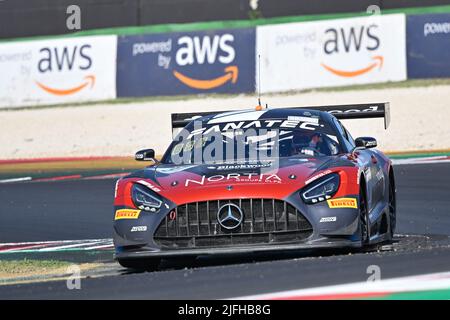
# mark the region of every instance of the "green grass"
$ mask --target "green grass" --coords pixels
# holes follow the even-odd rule
[[[409,292],[402,292],[392,293],[385,296],[376,298],[368,299],[361,299],[364,300],[450,300],[450,288],[446,289],[430,290],[423,291]]]
[[[7,275],[15,276],[23,274],[38,273],[45,273],[62,268],[67,267],[72,264],[64,261],[52,260],[36,260],[25,259],[21,260],[0,260],[0,274]]]
[[[224,99],[234,98],[238,96],[247,97],[255,97],[255,106],[257,102],[256,93],[234,94],[222,94],[213,93],[209,94],[178,95],[174,96],[150,96],[146,97],[118,98],[113,100],[93,101],[86,102],[51,105],[30,106],[24,107],[3,108],[0,111],[11,111],[18,110],[55,108],[79,106],[87,106],[109,104],[115,104],[120,105],[134,103],[143,103],[161,101],[187,101],[195,99],[207,98]],[[310,89],[289,91],[286,92],[270,93],[263,94],[263,97],[280,96],[285,96],[304,93],[317,92],[336,92],[362,90],[376,90],[396,88],[430,87],[444,85],[450,85],[450,78],[445,78],[441,79],[422,79],[408,80],[400,82],[392,82],[375,84],[371,84],[347,86]]]

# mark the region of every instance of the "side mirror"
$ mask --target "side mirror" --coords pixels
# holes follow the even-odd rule
[[[371,137],[360,137],[355,140],[356,148],[361,149],[366,149],[373,148],[377,146],[377,142],[375,138]]]
[[[154,161],[156,162],[155,158],[155,153],[153,149],[145,149],[138,151],[135,155],[135,160],[138,161]]]

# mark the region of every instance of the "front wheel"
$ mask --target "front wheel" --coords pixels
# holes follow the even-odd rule
[[[363,247],[369,242],[370,236],[370,224],[368,214],[366,196],[365,191],[363,187],[362,186],[360,190],[359,211],[359,225],[361,242],[361,246]]]
[[[389,209],[390,229],[390,231],[389,229],[391,239],[393,239],[394,234],[396,227],[396,196],[395,183],[392,177],[390,177],[389,186],[389,205],[388,203]]]

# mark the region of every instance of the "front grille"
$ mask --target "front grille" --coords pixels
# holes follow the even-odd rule
[[[168,214],[158,227],[154,237],[155,242],[162,247],[175,249],[180,248],[215,247],[260,244],[270,244],[300,241],[312,235],[312,226],[295,207],[284,201],[272,199],[238,199],[236,200],[221,200],[190,203],[176,207],[175,214]],[[218,222],[217,213],[220,207],[229,203],[235,204],[240,207],[244,215],[241,225],[233,230],[224,229]]]

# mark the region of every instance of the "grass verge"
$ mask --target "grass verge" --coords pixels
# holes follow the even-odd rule
[[[54,260],[33,260],[24,258],[26,259],[20,260],[0,260],[0,278],[6,278],[18,276],[24,276],[32,274],[43,274],[56,272],[60,271],[64,271],[71,264],[70,262]]]

